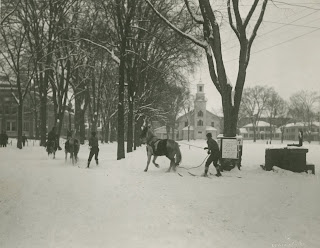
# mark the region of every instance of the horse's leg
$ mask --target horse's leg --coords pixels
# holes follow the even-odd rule
[[[159,164],[158,164],[155,162],[157,158],[157,156],[154,156],[153,161],[152,161],[154,165],[158,168],[159,168]]]
[[[146,167],[144,171],[147,172],[148,170],[149,165],[151,160],[151,155],[148,154],[147,166]]]
[[[147,172],[148,170],[149,165],[151,160],[152,152],[152,148],[148,148],[147,146],[147,157],[148,155],[147,165],[144,171]]]
[[[172,168],[174,172],[175,171],[176,171],[175,165],[175,161],[173,157],[173,159],[168,157],[170,160],[170,166],[166,172],[170,172],[171,170]]]
[[[67,162],[67,151],[65,151],[65,162]]]

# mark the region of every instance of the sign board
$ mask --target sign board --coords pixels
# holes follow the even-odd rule
[[[236,159],[238,158],[237,153],[238,155],[238,141],[235,139],[221,139],[221,150],[222,158],[232,159]]]

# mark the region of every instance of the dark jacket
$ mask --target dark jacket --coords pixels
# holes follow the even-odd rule
[[[8,142],[8,135],[5,133],[1,133],[0,136],[0,140],[2,144],[7,144]]]
[[[57,141],[57,134],[54,133],[56,132],[50,131],[48,134],[48,141]]]
[[[211,155],[212,156],[216,157],[220,157],[220,152],[218,144],[214,139],[210,138],[207,141],[208,149]]]
[[[98,143],[98,138],[96,137],[90,137],[89,142],[89,146],[91,146],[93,148],[97,148],[99,146]]]

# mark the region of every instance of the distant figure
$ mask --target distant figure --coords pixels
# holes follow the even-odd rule
[[[89,168],[90,163],[93,157],[95,155],[96,165],[98,165],[98,159],[99,149],[98,138],[96,136],[96,132],[93,131],[89,140],[89,144],[90,152],[88,160],[87,168]]]
[[[26,140],[27,142],[27,138],[24,133],[22,137],[22,143],[24,147],[25,145]]]
[[[58,146],[58,135],[56,133],[56,127],[53,127],[51,131],[48,133],[48,137],[46,145],[48,156],[51,154],[53,154],[53,158],[55,158],[55,154],[57,150]]]
[[[79,151],[80,145],[80,144],[79,140],[75,138],[75,134],[74,131],[70,130],[67,133],[67,140],[65,143],[65,161],[67,161],[67,153],[70,153],[70,158],[72,162],[73,166],[78,160],[78,156],[77,156]]]
[[[301,147],[303,144],[303,132],[301,128],[299,131],[299,133],[298,137],[299,143],[297,144],[288,144],[288,146],[294,146]]]
[[[299,133],[299,137],[298,135],[299,142],[299,146],[300,148],[303,144],[303,132],[300,128]]]
[[[211,163],[213,163],[215,167],[217,172],[216,176],[221,176],[221,173],[219,167],[218,162],[220,158],[220,152],[218,144],[213,138],[212,140],[212,135],[211,133],[207,133],[206,138],[207,136],[207,143],[208,147],[203,148],[206,149],[208,149],[208,154],[210,154],[210,155],[207,160],[205,166],[205,170],[202,176],[207,177],[208,170]]]
[[[8,143],[8,136],[4,130],[3,129],[0,135],[0,146],[2,147],[6,147]]]

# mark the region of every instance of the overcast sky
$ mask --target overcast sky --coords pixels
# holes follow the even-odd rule
[[[268,85],[274,87],[277,92],[286,100],[294,93],[304,89],[308,90],[312,90],[320,92],[320,0],[284,0],[282,1],[274,1],[275,5],[269,1],[263,23],[253,44],[252,54],[247,73],[245,87],[251,87],[257,85]],[[221,113],[221,98],[210,78],[206,59],[194,75],[190,76],[191,84],[191,92],[196,93],[196,84],[200,82],[205,83],[205,90],[208,101],[207,110],[213,110],[217,113]],[[234,85],[236,79],[238,62],[237,61],[239,50],[235,36],[227,24],[222,29],[223,40],[224,58],[228,76]],[[244,5],[250,4],[251,0],[243,0],[240,2]],[[246,7],[242,7],[245,11]]]

